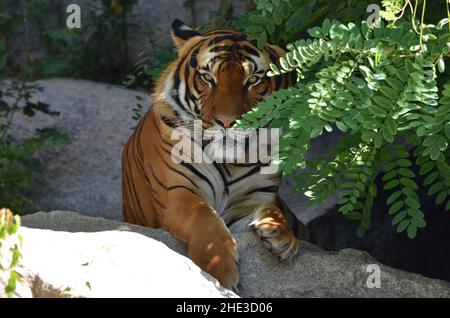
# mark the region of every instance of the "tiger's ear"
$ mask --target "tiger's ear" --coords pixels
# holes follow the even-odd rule
[[[184,45],[186,41],[195,36],[201,35],[200,34],[200,33],[194,30],[181,21],[177,19],[173,21],[172,26],[172,33],[171,31],[172,38],[175,44],[178,48],[180,48]]]

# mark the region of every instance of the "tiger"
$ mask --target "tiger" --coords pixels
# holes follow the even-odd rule
[[[267,44],[262,50],[248,39],[245,32],[227,28],[216,28],[201,34],[178,19],[172,22],[171,35],[179,56],[165,70],[156,83],[151,97],[153,104],[142,118],[123,149],[122,158],[123,218],[126,222],[167,231],[187,243],[189,258],[203,270],[215,277],[224,287],[235,289],[239,282],[238,254],[237,243],[230,230],[239,231],[248,229],[253,232],[265,248],[281,260],[289,259],[299,251],[299,240],[315,242],[315,238],[304,224],[297,219],[278,194],[281,173],[262,174],[261,170],[267,163],[175,162],[172,157],[175,141],[171,139],[174,129],[181,127],[192,129],[192,121],[199,120],[204,129],[212,128],[222,130],[230,129],[240,117],[273,92],[291,85],[292,79],[286,74],[274,77],[266,77],[270,63],[275,63],[286,53],[281,47]]]

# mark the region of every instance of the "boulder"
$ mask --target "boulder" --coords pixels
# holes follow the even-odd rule
[[[51,280],[58,290],[68,287],[73,287],[73,295],[82,296],[181,296],[185,291],[190,296],[230,297],[235,295],[219,288],[215,282],[187,259],[176,252],[186,256],[186,246],[166,232],[105,219],[89,217],[70,212],[55,211],[48,213],[41,212],[23,217],[24,252],[24,268],[28,264],[37,274],[33,277],[40,277],[37,286],[49,286],[44,283]],[[395,269],[379,264],[365,252],[349,249],[338,252],[327,252],[303,241],[300,253],[288,262],[280,263],[263,247],[256,240],[251,232],[234,233],[239,246],[241,279],[237,294],[244,297],[450,297],[450,287],[448,283]],[[41,296],[39,288],[33,295]],[[167,246],[176,251],[170,253]]]
[[[159,241],[134,232],[124,231],[109,231],[85,233],[73,233],[22,227],[19,232],[23,239],[22,259],[16,271],[24,278],[18,284],[15,297],[43,297],[47,298],[60,297],[174,297],[238,297],[233,292],[222,287],[215,278],[204,272],[189,259],[175,252]],[[0,275],[0,291],[6,279]]]

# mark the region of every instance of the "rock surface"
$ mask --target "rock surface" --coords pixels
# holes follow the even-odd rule
[[[123,231],[109,231],[86,233],[74,233],[34,229],[22,227],[19,233],[23,238],[22,259],[16,271],[23,277],[16,291],[16,297],[202,297],[237,297],[234,293],[220,286],[217,280],[204,272],[189,259],[175,252],[159,241],[133,232]],[[0,290],[2,290],[0,277]]]
[[[58,209],[82,212],[94,216],[116,219],[122,219],[121,180],[121,152],[124,144],[132,132],[131,128],[137,123],[131,119],[136,94],[144,99],[143,104],[150,106],[150,101],[146,95],[135,91],[121,88],[110,85],[80,80],[56,79],[39,81],[45,90],[36,97],[41,101],[50,104],[52,109],[60,112],[60,116],[53,117],[38,113],[32,118],[21,116],[15,117],[15,125],[27,128],[18,131],[23,138],[32,130],[49,126],[56,127],[61,131],[67,133],[73,141],[70,145],[59,147],[54,154],[46,154],[43,158],[46,167],[41,185],[48,191],[34,195],[34,201],[40,209]]]
[[[337,207],[326,214],[317,218],[308,224],[310,228],[321,240],[328,249],[337,251],[347,247],[365,251],[382,263],[400,269],[421,274],[428,277],[442,279],[450,282],[450,214],[445,209],[445,204],[435,205],[435,196],[428,196],[429,187],[422,186],[417,191],[421,209],[425,215],[427,226],[419,230],[417,236],[413,239],[409,239],[405,232],[397,233],[396,227],[391,224],[395,215],[388,215],[389,206],[386,205],[386,201],[392,192],[380,191],[374,201],[371,217],[371,227],[363,237],[357,237],[356,233],[359,222],[350,220],[338,212]],[[413,166],[416,176],[415,182],[422,185],[426,176],[419,176],[418,168]],[[382,189],[382,177],[380,174],[375,180],[378,189]]]
[[[186,259],[170,255],[170,261],[181,263],[159,262],[162,251],[168,257],[167,249],[160,243],[154,241],[160,241],[181,254],[186,254],[186,245],[163,231],[136,226],[111,220],[83,216],[76,213],[55,211],[50,213],[38,213],[23,217],[23,225],[27,227],[70,232],[96,232],[94,233],[68,233],[25,229],[25,236],[30,235],[32,240],[25,239],[24,248],[36,258],[31,264],[45,264],[34,249],[45,248],[45,255],[53,256],[52,260],[58,261],[68,255],[67,270],[59,266],[53,266],[53,277],[60,275],[59,286],[64,282],[70,282],[79,293],[86,296],[93,296],[102,291],[106,295],[116,295],[125,275],[132,275],[132,282],[123,282],[128,286],[126,292],[128,296],[142,288],[146,288],[143,277],[153,277],[151,268],[156,268],[161,279],[184,285],[183,281],[188,279],[173,273],[188,263]],[[256,241],[252,233],[234,233],[239,245],[241,281],[237,294],[246,297],[450,297],[450,285],[445,282],[398,270],[379,264],[366,253],[348,249],[338,252],[325,252],[310,244],[303,243],[300,254],[287,263],[280,263]],[[123,273],[124,267],[115,268],[114,282],[109,281],[106,274],[98,270],[107,266],[110,270],[127,257],[132,259],[128,264],[128,272],[132,269],[133,273]],[[368,267],[373,264],[380,267],[380,288],[368,288],[367,281],[372,281]],[[214,289],[210,280],[204,280],[196,270],[196,277],[206,284],[208,292],[224,295],[224,290]],[[94,269],[90,272],[80,266],[85,262],[91,262]],[[161,296],[164,290],[153,287],[153,295]],[[132,233],[124,233],[119,231],[137,232],[155,240],[151,240]],[[85,284],[86,279],[90,279],[91,291]],[[176,289],[166,288],[165,291],[174,293]],[[55,246],[63,255],[54,253]],[[42,265],[41,271],[49,271]],[[136,265],[142,262],[148,266]],[[79,276],[71,275],[73,271]]]

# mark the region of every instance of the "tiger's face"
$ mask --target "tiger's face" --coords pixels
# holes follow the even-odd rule
[[[185,122],[197,119],[201,119],[205,128],[230,128],[242,114],[248,111],[266,96],[271,94],[275,90],[286,87],[291,83],[287,75],[270,78],[265,77],[271,63],[276,63],[279,57],[284,55],[284,51],[276,46],[268,45],[263,49],[259,49],[252,43],[248,41],[245,33],[229,29],[217,29],[201,34],[193,30],[178,20],[175,20],[172,26],[172,36],[179,52],[179,57],[166,72],[164,78],[164,98],[172,107],[175,113]]]

